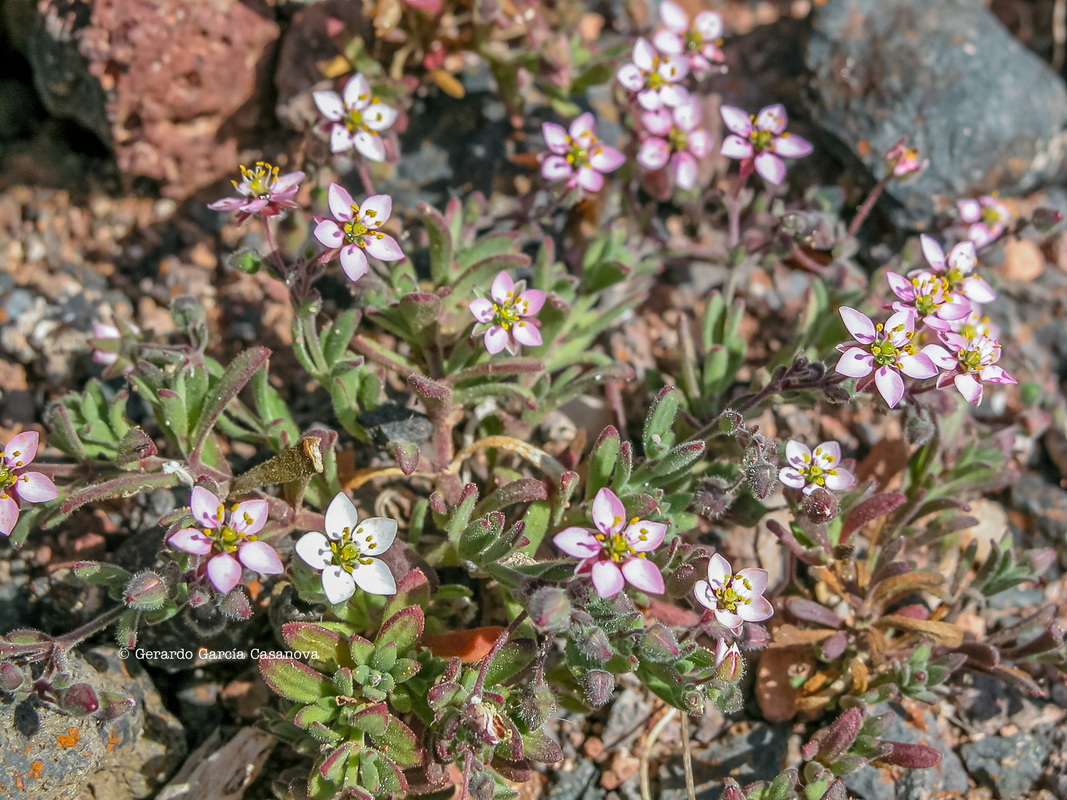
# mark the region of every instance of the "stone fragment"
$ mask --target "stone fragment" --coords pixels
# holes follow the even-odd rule
[[[992,736],[962,745],[960,753],[967,768],[975,779],[993,787],[998,797],[1008,799],[1023,797],[1033,786],[1041,775],[1044,762],[1048,754],[1048,740],[1037,733],[1020,733],[1011,737]]]

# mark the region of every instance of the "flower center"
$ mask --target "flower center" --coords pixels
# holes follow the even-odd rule
[[[739,575],[729,576],[724,585],[718,588],[713,590],[720,606],[721,607],[731,612],[736,612],[738,605],[747,605],[751,603],[751,598],[745,596],[734,588],[734,581],[740,581],[747,592],[751,593],[752,589],[751,583],[746,579]]]
[[[241,165],[240,170],[246,186],[242,191],[248,196],[266,200],[269,200],[279,176],[279,167],[261,161],[256,163],[251,170]],[[241,188],[235,181],[235,187]]]
[[[770,149],[773,141],[773,134],[769,131],[755,129],[750,133],[749,137],[754,149],[761,152]]]
[[[17,479],[17,474],[5,464],[0,464],[0,497],[6,497],[6,489],[16,483]],[[0,452],[0,456],[4,455]]]
[[[354,532],[348,526],[343,529],[340,539],[336,540],[330,540],[329,544],[332,554],[332,563],[350,573],[358,564],[367,565],[372,563],[372,559],[366,554],[378,547],[372,535],[364,535],[364,528],[360,526],[356,528]],[[362,541],[358,537],[362,537]]]
[[[982,208],[981,219],[984,224],[990,227],[997,225],[1001,222],[1001,215],[995,206],[986,206]]]
[[[344,122],[347,129],[354,132],[362,129],[366,127],[362,111],[351,107],[347,112]]]
[[[676,127],[672,127],[668,137],[668,141],[672,149],[678,152],[684,151],[688,149],[688,136],[686,132]]]
[[[602,552],[616,562],[621,562],[633,557],[645,558],[648,554],[636,551],[623,532],[623,530],[609,535],[598,533],[594,534],[596,539],[602,543]],[[645,527],[638,530],[638,540],[647,541],[649,533]],[[616,528],[620,527],[623,521],[622,517],[616,516],[611,527]],[[638,523],[639,519],[635,517],[630,520],[631,525]]]
[[[568,137],[568,141],[570,146],[566,156],[567,161],[576,168],[584,166],[588,164],[590,147],[596,142],[596,137],[591,137],[589,142],[585,145]]]

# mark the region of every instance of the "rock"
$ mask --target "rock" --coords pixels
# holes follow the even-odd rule
[[[889,187],[912,222],[928,218],[933,210],[932,195],[946,195],[951,199],[993,191],[1023,192],[1056,179],[1062,169],[1067,141],[1067,91],[1056,74],[1009,35],[983,4],[972,0],[830,0],[815,6],[805,60],[811,75],[810,113],[813,121],[846,145],[878,178],[883,174],[882,155],[904,134],[931,160],[927,171],[913,180]]]
[[[697,800],[710,800],[718,798],[725,778],[731,776],[743,785],[758,780],[771,780],[786,766],[788,728],[758,723],[750,725],[735,723],[724,737],[713,742],[706,748],[693,750],[693,771]],[[676,754],[661,768],[660,800],[685,800],[687,795],[681,754]]]
[[[1067,491],[1056,485],[1047,482],[1038,475],[1031,473],[1024,473],[1016,484],[1011,487],[1011,500],[1014,507],[1032,516],[1036,529],[1054,544],[1058,545],[1067,541]]]
[[[961,796],[969,787],[966,773],[960,760],[939,729],[938,717],[924,705],[909,702],[907,714],[912,724],[903,719],[899,708],[887,732],[882,738],[886,740],[925,744],[939,751],[943,757],[942,762],[935,767],[913,770],[905,770],[868,766],[843,778],[851,795],[866,800],[925,800],[940,796]],[[871,708],[871,714],[884,713],[886,706]]]
[[[102,796],[114,800],[139,800],[153,794],[185,755],[184,732],[179,722],[165,710],[159,695],[145,672],[135,664],[120,661],[114,648],[98,648],[83,658],[75,653],[70,656],[71,668],[77,678],[90,682],[99,691],[134,697],[134,709],[113,720],[97,720],[94,715],[76,718],[45,705],[23,702],[16,707],[0,704],[0,796],[14,800],[88,800]]]
[[[578,800],[584,796],[589,788],[593,786],[597,775],[597,769],[594,763],[585,759],[581,759],[575,764],[574,769],[568,772],[558,772],[554,785],[547,795],[547,800]]]
[[[1022,797],[1029,791],[1042,774],[1043,764],[1048,754],[1048,742],[1044,737],[1030,733],[1020,733],[1009,737],[992,736],[962,745],[959,751],[971,775],[979,781],[992,786],[999,797],[1005,799]]]
[[[114,150],[121,174],[127,179],[148,178],[161,182],[164,193],[181,199],[237,170],[239,148],[259,123],[270,91],[267,69],[280,30],[272,18],[271,6],[263,0],[177,0],[165,4],[147,0],[109,0],[93,3],[35,3],[28,0],[7,2],[9,16],[18,16],[24,35],[17,37],[33,70],[34,82],[46,108],[55,116],[74,119]]]

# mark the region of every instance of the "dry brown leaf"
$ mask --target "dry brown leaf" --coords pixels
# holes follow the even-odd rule
[[[943,590],[944,576],[939,573],[924,571],[908,573],[891,577],[879,584],[875,590],[872,599],[876,602],[886,601],[896,596],[917,591],[924,591],[934,594],[939,597],[943,596]]]
[[[323,76],[327,78],[335,78],[352,72],[353,68],[352,64],[342,55],[337,55],[331,59],[317,63],[317,65]]]
[[[770,648],[779,648],[812,645],[822,641],[833,635],[836,631],[827,629],[802,629],[790,624],[784,624],[774,628]]]
[[[963,631],[954,624],[929,620],[921,620],[899,615],[887,615],[875,621],[874,626],[881,628],[890,627],[921,634],[940,644],[950,647],[958,647],[963,641]]]
[[[454,98],[459,99],[465,97],[465,89],[461,82],[451,74],[443,70],[435,69],[430,71],[429,76],[445,93]]]
[[[762,712],[769,722],[782,722],[792,719],[798,711],[797,701],[798,693],[789,683],[791,675],[790,671],[796,664],[795,653],[785,650],[768,650],[761,653],[757,679],[756,692],[758,702]]]
[[[849,665],[849,669],[852,676],[852,692],[857,695],[865,693],[867,689],[869,681],[869,672],[866,665],[859,660],[853,659]]]

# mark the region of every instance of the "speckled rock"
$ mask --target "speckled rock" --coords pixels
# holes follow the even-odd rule
[[[933,195],[947,195],[949,199],[998,189],[1006,193],[1026,191],[1060,176],[1067,147],[1067,90],[1057,75],[1034,55],[1015,41],[980,0],[830,0],[815,6],[805,60],[811,75],[810,114],[815,122],[843,143],[880,177],[882,155],[905,133],[930,161],[930,168],[916,179],[890,188],[913,221],[930,216]]]
[[[26,702],[17,705],[0,703],[0,796],[17,800],[87,800],[104,796],[112,800],[137,800],[151,795],[177,766],[185,753],[184,733],[180,723],[165,710],[159,696],[146,674],[136,664],[119,661],[113,648],[99,648],[83,658],[75,654],[71,659],[72,672],[80,679],[89,681],[99,691],[133,696],[136,702],[130,711],[110,721],[99,721],[95,715],[80,718],[64,714],[44,705]]]
[[[65,0],[38,4],[32,0],[11,0],[7,15],[19,19],[21,36],[16,36],[33,68],[34,82],[50,114],[75,119],[115,152],[120,172],[126,178],[148,178],[161,182],[165,193],[181,199],[235,170],[239,147],[260,122],[269,89],[268,65],[280,31],[265,0],[178,0],[161,4],[152,0],[98,0],[92,4]]]
[[[1048,754],[1048,742],[1045,737],[1029,733],[1022,733],[1009,737],[994,736],[961,745],[960,752],[963,760],[971,774],[983,783],[992,785],[998,797],[1008,799],[1021,797],[1032,788],[1042,773],[1043,763]]]

